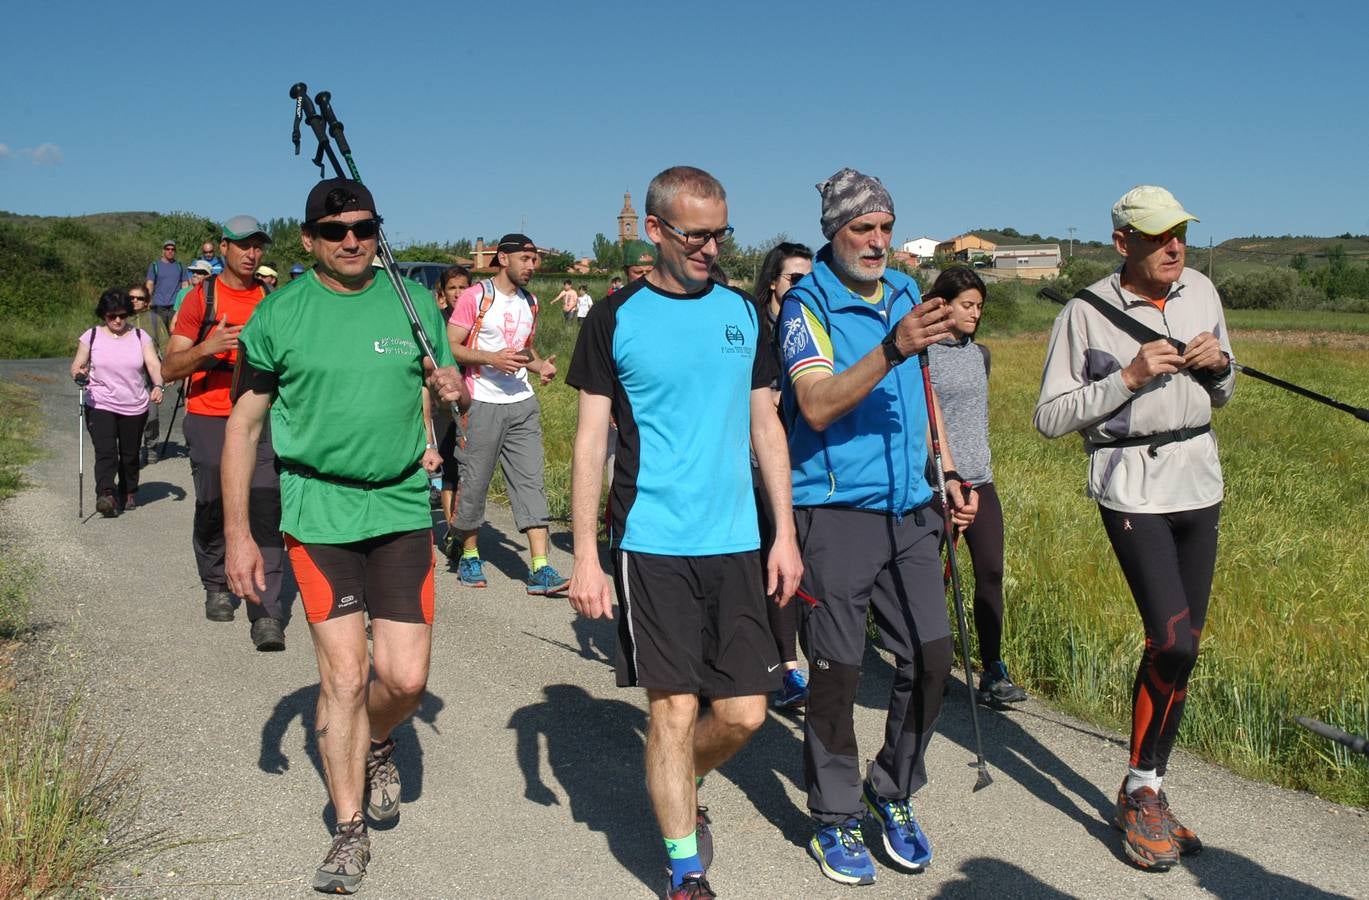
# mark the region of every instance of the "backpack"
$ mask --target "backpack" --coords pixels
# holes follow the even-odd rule
[[[483,324],[483,319],[492,305],[496,292],[491,279],[484,279],[478,283],[482,292],[478,305],[476,316],[468,333],[464,346],[470,349],[476,349],[479,333]],[[538,303],[534,294],[518,286],[517,293],[528,303],[532,317],[532,327],[524,348],[531,348],[535,337],[538,313]],[[477,365],[470,374],[473,378],[479,376],[479,368]]]

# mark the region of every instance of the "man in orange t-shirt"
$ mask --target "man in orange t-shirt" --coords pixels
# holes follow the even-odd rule
[[[192,542],[200,577],[206,593],[205,614],[212,621],[232,621],[235,604],[224,572],[225,550],[223,505],[220,482],[220,463],[227,420],[232,408],[231,390],[238,335],[266,293],[255,275],[270,238],[254,217],[242,215],[225,222],[219,251],[225,263],[222,273],[194,288],[185,298],[163,362],[164,378],[169,381],[189,377],[184,430],[189,448],[196,501]],[[267,581],[261,604],[246,604],[253,643],[261,651],[284,650],[283,615],[279,596],[286,552],[279,529],[280,489],[268,427],[264,427],[258,446],[258,458],[252,485],[252,532],[262,551]],[[212,309],[206,322],[207,295],[212,291]]]

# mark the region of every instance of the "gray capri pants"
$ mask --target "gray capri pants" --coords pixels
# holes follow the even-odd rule
[[[500,463],[518,531],[548,526],[549,511],[544,486],[544,454],[540,421],[540,404],[535,396],[514,403],[504,404],[473,401],[469,413],[464,447],[458,447],[456,453],[460,474],[458,506],[454,525],[459,530],[477,530],[484,521],[487,494],[496,461]]]

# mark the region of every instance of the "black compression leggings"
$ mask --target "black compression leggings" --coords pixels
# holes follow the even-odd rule
[[[986,666],[1001,659],[1001,647],[1003,612],[1004,540],[1004,523],[1001,504],[993,486],[993,482],[974,486],[979,496],[979,508],[973,523],[964,533],[963,538],[970,551],[975,582],[973,613],[981,661]]]
[[[1197,660],[1201,632],[1205,622],[1215,564],[1220,504],[1200,509],[1168,514],[1123,513],[1099,507],[1103,523],[1135,600],[1145,628],[1145,644],[1133,689],[1133,724],[1130,766],[1163,774],[1182,718],[1188,678]]]

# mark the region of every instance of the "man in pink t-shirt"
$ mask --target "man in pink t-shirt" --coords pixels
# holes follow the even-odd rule
[[[448,326],[448,338],[457,361],[465,368],[467,388],[472,398],[463,444],[457,450],[461,489],[454,525],[463,536],[458,571],[462,583],[473,588],[487,586],[476,538],[483,522],[488,489],[496,461],[501,465],[518,530],[527,534],[532,559],[526,592],[535,596],[564,592],[570,582],[548,564],[548,510],[543,477],[544,460],[539,404],[527,377],[530,371],[539,375],[540,386],[555,378],[554,355],[543,360],[532,346],[537,314],[537,298],[524,289],[540,261],[536,245],[523,234],[507,234],[498,243],[494,263],[500,269],[495,276],[473,285],[459,296]]]

